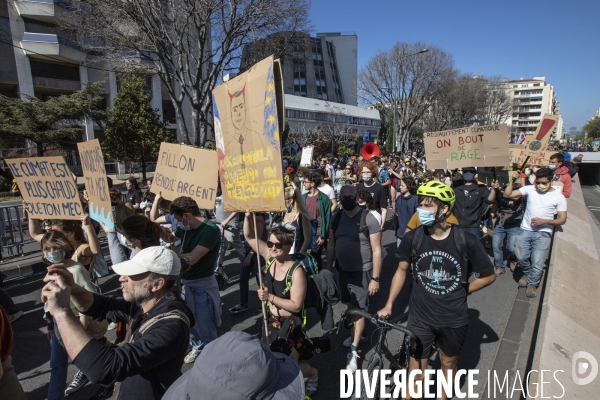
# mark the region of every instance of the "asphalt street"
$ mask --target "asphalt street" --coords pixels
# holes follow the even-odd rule
[[[49,365],[50,349],[43,317],[43,306],[40,301],[43,273],[7,282],[5,288],[25,315],[13,325],[15,333],[15,348],[13,354],[13,363],[29,400],[46,399],[50,373]],[[499,277],[493,285],[469,297],[469,333],[459,363],[459,369],[479,369],[479,377],[485,377],[494,364],[518,291],[517,282],[520,275],[508,273]],[[309,362],[319,370],[320,381],[319,390],[313,399],[334,399],[340,396],[340,377],[339,370],[345,367],[347,351],[341,344],[349,335],[349,331],[342,327],[340,334],[326,333],[321,330],[319,316],[309,310],[308,331],[311,337],[329,335],[333,347],[330,352],[314,356]],[[249,310],[244,314],[233,316],[227,311],[239,301],[237,284],[230,285],[221,292],[223,307],[223,324],[219,329],[219,334],[232,330],[244,330],[250,333],[258,333],[260,320],[258,309],[259,302],[255,291],[258,285],[252,277]],[[381,308],[386,301],[392,276],[397,266],[395,255],[395,234],[388,229],[383,236],[383,243],[388,253],[384,261],[380,292],[374,296],[369,312],[374,312]],[[395,305],[394,316],[403,313],[407,308],[412,282],[408,279],[406,285]],[[115,294],[119,279],[114,275],[101,279],[103,294]],[[91,384],[69,398],[73,400],[88,399],[100,386]],[[227,273],[231,276],[238,274],[234,254],[228,250],[225,266]],[[373,347],[369,341],[360,346],[361,363],[370,356]],[[391,332],[388,336],[388,344],[393,351],[400,345],[400,337]],[[335,319],[337,323],[345,307],[339,303],[335,308]],[[482,378],[476,386],[478,393],[483,393],[487,384]],[[72,379],[77,370],[74,365],[70,365],[68,379]],[[366,335],[369,339],[374,330],[372,326],[367,325]],[[430,366],[439,369],[439,362],[433,359]],[[520,301],[530,301],[521,292]],[[114,331],[109,331],[108,338],[114,340]],[[183,372],[190,369],[192,365],[184,365]]]

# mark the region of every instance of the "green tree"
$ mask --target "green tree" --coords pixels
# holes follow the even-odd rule
[[[146,182],[146,168],[149,163],[156,161],[161,142],[175,142],[175,139],[150,104],[150,95],[145,92],[143,79],[137,75],[129,75],[123,80],[113,106],[112,117],[106,124],[105,138],[102,144],[106,149],[106,154],[109,159],[139,163],[142,169],[143,181]]]
[[[587,130],[588,134],[588,138],[600,138],[600,117],[596,117],[592,119],[591,119],[582,129],[581,131],[584,135]]]
[[[87,84],[85,88],[68,95],[63,95],[51,98],[46,101],[33,97],[25,96],[25,100],[10,98],[0,95],[0,148],[5,149],[21,148],[26,149],[28,143],[34,144],[36,156],[40,157],[52,151],[76,150],[76,143],[83,140],[83,130],[82,123],[87,117],[102,127],[109,115],[107,110],[102,107],[103,93],[103,86],[101,82]],[[0,169],[0,175],[12,180],[9,170],[4,171]],[[24,155],[16,152],[10,157]]]

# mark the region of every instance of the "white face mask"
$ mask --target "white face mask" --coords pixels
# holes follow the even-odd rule
[[[373,177],[371,173],[363,173],[362,175],[362,179],[367,182],[369,182],[371,181]]]
[[[59,262],[65,258],[66,253],[65,251],[61,249],[62,250],[58,250],[50,252],[43,252],[44,258],[50,262],[50,263],[55,264]]]

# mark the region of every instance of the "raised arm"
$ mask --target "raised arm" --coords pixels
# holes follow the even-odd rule
[[[83,214],[81,217],[82,223],[82,227],[87,237],[89,246],[85,246],[82,252],[81,256],[88,257],[92,257],[96,255],[101,253],[101,246],[99,240],[93,227],[90,218],[88,214]]]
[[[159,223],[157,220],[159,218],[158,214],[158,210],[160,201],[162,198],[162,192],[159,191],[156,195],[150,212],[150,217],[149,217],[151,221]]]

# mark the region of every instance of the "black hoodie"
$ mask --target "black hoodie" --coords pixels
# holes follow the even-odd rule
[[[189,328],[194,325],[194,318],[188,307],[181,301],[172,296],[161,299],[148,313],[144,313],[138,304],[113,297],[94,294],[94,303],[84,314],[96,318],[104,318],[109,311],[114,311],[118,318],[127,321],[132,321],[132,343],[125,343],[118,347],[106,348],[102,342],[94,340],[88,342],[72,362],[89,378],[91,382],[109,385],[115,382],[121,382],[118,399],[139,400],[161,399],[172,383],[180,376],[184,358],[189,344]],[[189,325],[182,318],[173,318],[163,319],[155,323],[141,335],[138,330],[144,322],[155,316],[176,310],[182,311],[190,321]]]

